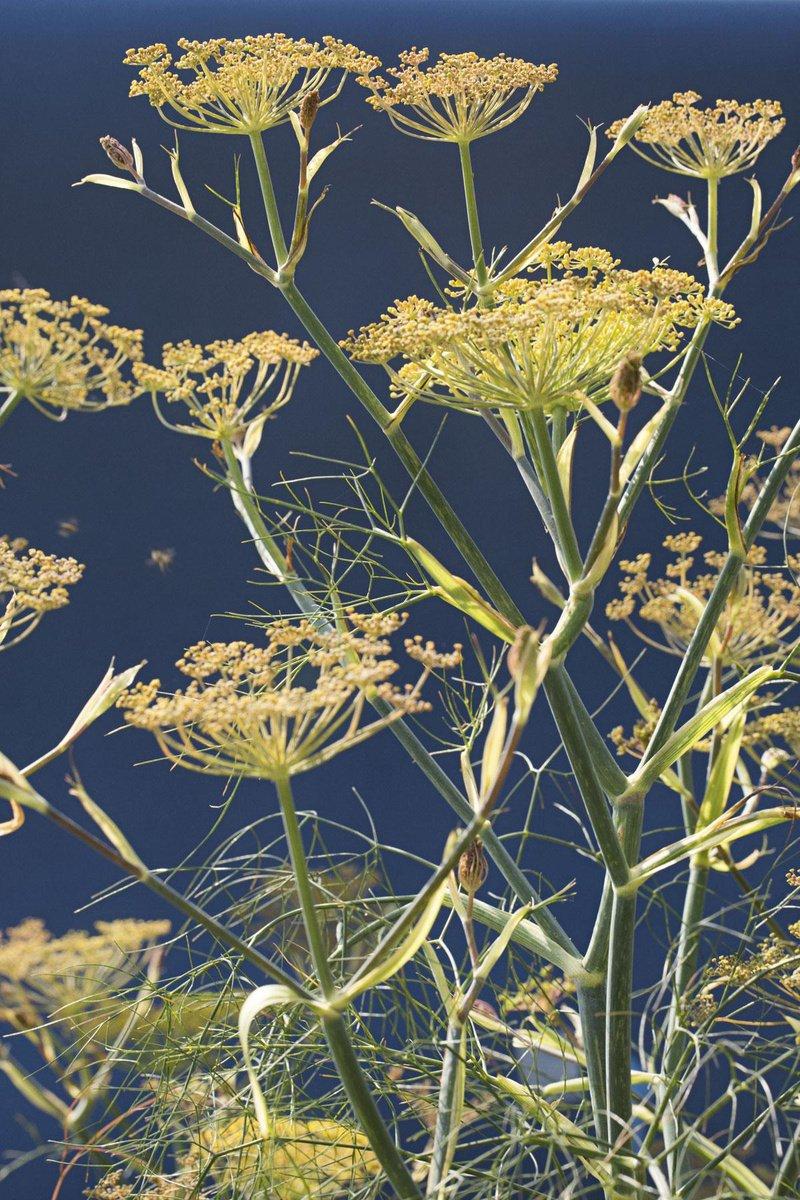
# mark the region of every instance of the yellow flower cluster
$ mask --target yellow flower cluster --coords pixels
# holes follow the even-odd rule
[[[29,919],[0,935],[0,1017],[18,1029],[28,1029],[59,1012],[63,1016],[69,1008],[75,1016],[87,1006],[101,1002],[131,983],[139,969],[142,954],[170,932],[170,922],[127,919],[95,923],[94,932],[75,930],[55,939],[38,919]]]
[[[11,539],[3,535],[0,539],[0,649],[7,649],[32,632],[45,614],[65,606],[69,601],[68,587],[79,582],[85,568],[72,557],[59,557],[28,546],[24,538]],[[11,641],[6,640],[12,631],[14,635]]]
[[[789,707],[784,709],[777,708],[760,716],[748,725],[746,740],[747,744],[772,747],[776,742],[781,742],[788,746],[795,757],[800,753],[800,708]],[[788,757],[784,752],[773,750],[769,758],[762,754],[762,762],[775,769],[780,768]]]
[[[124,62],[139,69],[138,77],[131,85],[130,96],[146,96],[167,122],[181,129],[223,134],[256,134],[283,123],[310,93],[319,93],[332,73],[341,75],[337,84],[319,103],[326,104],[338,94],[347,74],[367,75],[379,65],[379,60],[350,45],[328,36],[320,44],[275,33],[235,39],[217,38],[202,42],[178,39],[182,55],[175,60],[164,43],[127,51]]]
[[[684,330],[710,319],[729,325],[736,321],[732,308],[721,301],[704,299],[702,284],[689,275],[664,267],[635,271],[621,270],[608,251],[593,247],[576,249],[563,241],[543,250],[533,278],[512,280],[496,293],[494,308],[442,308],[417,296],[395,303],[379,321],[350,334],[342,343],[354,359],[385,365],[396,394],[473,411],[489,409],[579,408],[585,397],[599,402],[607,399],[612,378],[625,354],[645,355],[663,349],[678,350]],[[406,360],[399,370],[389,365],[397,358]]]
[[[374,108],[386,112],[396,128],[415,137],[465,144],[504,128],[524,113],[535,95],[558,77],[557,65],[534,64],[502,54],[490,59],[483,58],[473,52],[443,55],[432,65],[422,69],[429,57],[429,50],[413,48],[400,54],[398,67],[388,69],[391,80],[376,76],[364,76],[358,80],[372,92],[367,102]]]
[[[248,1117],[236,1117],[216,1124],[202,1135],[204,1146],[214,1156],[211,1170],[215,1180],[224,1186],[235,1188],[236,1194],[269,1196],[273,1200],[305,1200],[310,1197],[328,1200],[349,1193],[351,1189],[379,1174],[380,1166],[365,1135],[350,1125],[327,1119],[300,1120],[288,1117],[272,1117],[267,1137],[261,1136],[255,1121]]]
[[[144,363],[136,364],[135,373],[138,383],[155,398],[160,394],[169,403],[183,403],[186,407],[191,423],[171,426],[179,431],[218,440],[238,440],[255,421],[260,424],[290,400],[301,368],[309,364],[319,353],[309,345],[270,331],[252,333],[239,340],[219,340],[202,347],[188,341],[164,345],[161,368]]]
[[[785,124],[778,101],[756,100],[750,103],[741,103],[734,100],[718,100],[714,107],[698,108],[700,95],[692,91],[674,94],[672,101],[664,101],[650,108],[631,143],[632,148],[650,163],[672,172],[693,177],[717,179],[750,169],[766,145],[781,132]],[[624,122],[620,120],[610,126],[606,134],[613,139],[618,135]]]
[[[618,756],[630,755],[639,759],[643,757],[656,726],[661,712],[661,708],[657,701],[649,700],[647,715],[640,716],[634,723],[631,732],[627,733],[622,725],[617,726],[610,731],[609,738],[616,748]]]
[[[164,755],[183,767],[213,774],[278,780],[306,771],[359,743],[398,717],[430,708],[420,697],[420,688],[432,670],[459,662],[458,650],[448,655],[409,639],[408,646],[423,668],[416,685],[398,686],[391,681],[399,666],[389,656],[391,648],[388,638],[406,619],[397,614],[359,614],[349,611],[346,629],[322,632],[309,619],[275,620],[266,629],[266,645],[257,647],[245,642],[195,644],[176,665],[192,682],[172,695],[159,695],[160,681],[138,684],[118,701],[129,724],[153,732]],[[374,695],[391,705],[391,715],[364,722],[365,700]]]
[[[145,1184],[125,1182],[122,1171],[114,1171],[85,1193],[87,1200],[190,1200],[204,1194],[197,1191],[198,1182],[196,1173],[187,1172],[186,1177],[151,1179]]]
[[[0,289],[0,389],[28,400],[37,408],[92,411],[129,403],[135,394],[132,382],[126,378],[124,368],[142,357],[142,332],[104,323],[107,309],[79,297],[66,301],[53,300],[45,289]]]
[[[725,557],[717,551],[705,552],[702,558],[709,571],[694,572],[695,554],[702,542],[699,535],[687,532],[667,536],[663,545],[675,555],[661,578],[650,579],[651,554],[643,554],[620,563],[624,576],[619,586],[622,596],[607,604],[606,613],[611,620],[623,620],[649,645],[682,657],[703,613]],[[719,619],[707,649],[706,661],[714,660],[725,666],[768,663],[794,645],[800,620],[800,587],[785,573],[765,567],[766,552],[762,546],[754,546]],[[639,629],[633,619],[635,613],[643,620],[659,627],[664,641],[655,640]],[[800,560],[790,560],[789,567],[796,575]]]

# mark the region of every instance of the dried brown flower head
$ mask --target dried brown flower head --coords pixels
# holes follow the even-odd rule
[[[453,656],[439,655],[431,646],[409,641],[409,650],[424,667],[415,685],[400,686],[391,681],[399,667],[391,658],[388,637],[402,625],[405,616],[394,614],[361,614],[347,613],[347,628],[325,633],[305,618],[275,621],[266,629],[266,644],[201,642],[189,648],[177,666],[191,681],[185,689],[172,695],[160,694],[159,680],[137,685],[118,701],[129,724],[153,732],[163,753],[177,764],[197,771],[226,776],[245,776],[277,780],[308,770],[361,742],[402,715],[426,710],[429,706],[419,692],[428,674]],[[365,702],[374,695],[391,705],[391,715],[364,720]]]
[[[8,649],[33,632],[45,614],[63,607],[69,603],[68,588],[79,581],[85,568],[73,558],[51,555],[34,548],[29,548],[26,540],[21,538],[11,539],[4,536],[0,538],[0,649]]]
[[[190,423],[169,424],[169,428],[218,441],[241,441],[250,426],[261,427],[267,419],[290,400],[301,368],[317,357],[318,351],[285,335],[265,331],[250,334],[239,340],[220,340],[201,347],[188,341],[164,345],[161,368],[142,363],[135,367],[137,382],[155,398],[161,396],[170,404],[185,404]]]
[[[690,275],[664,267],[637,271],[622,270],[608,251],[594,247],[575,248],[564,242],[544,248],[532,279],[515,279],[495,293],[495,308],[445,309],[417,296],[395,303],[379,321],[350,334],[342,343],[354,359],[385,365],[397,395],[474,411],[490,409],[579,408],[587,396],[594,401],[606,401],[621,359],[632,354],[638,358],[662,349],[678,350],[684,330],[710,318],[729,325],[736,321],[730,305],[704,298],[702,285]],[[397,358],[405,361],[399,369],[392,365]]]
[[[202,42],[180,38],[177,43],[183,54],[175,60],[164,43],[127,51],[124,63],[139,68],[138,77],[131,85],[130,96],[146,96],[165,121],[181,129],[223,134],[255,134],[281,124],[312,92],[320,93],[332,74],[339,77],[332,90],[318,101],[323,105],[336,98],[348,73],[366,76],[379,65],[379,60],[352,46],[327,35],[320,44],[275,33],[235,39],[217,38]]]
[[[400,54],[398,67],[388,69],[389,80],[376,76],[364,76],[358,80],[372,92],[367,101],[375,109],[385,111],[397,129],[419,138],[465,144],[504,128],[524,113],[537,93],[558,77],[557,65],[534,64],[502,54],[490,59],[483,58],[473,52],[443,55],[432,65],[423,68],[429,57],[429,50],[413,48]]]
[[[700,94],[688,90],[650,108],[630,144],[638,154],[652,164],[675,173],[693,177],[717,179],[750,169],[766,145],[781,132],[785,124],[778,101],[757,100],[745,104],[734,100],[718,100],[714,107],[698,108]],[[624,123],[618,120],[609,127],[606,135],[615,139]]]
[[[107,309],[79,297],[66,301],[53,300],[44,289],[0,289],[0,391],[20,396],[48,415],[51,409],[93,411],[130,402],[136,393],[133,383],[126,375],[125,367],[142,358],[142,332],[104,323]]]

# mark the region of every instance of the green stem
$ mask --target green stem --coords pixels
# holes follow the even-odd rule
[[[719,278],[718,258],[718,187],[719,181],[717,177],[708,177],[707,184],[708,210],[707,217],[707,251],[706,260],[710,286],[714,288]]]
[[[681,1084],[681,1075],[689,1045],[689,1038],[681,1028],[686,997],[696,969],[700,939],[700,924],[703,918],[709,873],[709,868],[696,860],[691,861],[688,885],[684,897],[669,1013],[667,1023],[663,1064],[664,1085],[659,1091],[659,1100],[662,1105],[665,1101],[662,1123],[662,1133],[669,1158],[671,1184],[678,1190],[682,1181],[681,1158],[674,1150],[678,1134],[678,1122],[672,1114],[669,1102]]]
[[[140,860],[131,861],[61,812],[37,794],[35,810],[72,836],[81,841],[96,853],[111,862],[125,873],[136,879],[178,911],[202,927],[222,944],[230,948],[272,980],[291,989],[306,1000],[313,1000],[312,996],[302,985],[254,948],[250,946],[204,911],[150,871]]]
[[[289,851],[305,931],[321,991],[326,999],[330,1000],[335,991],[335,984],[328,960],[323,934],[317,917],[316,908],[301,832],[295,809],[289,776],[277,779],[276,784],[284,829]]]
[[[781,1197],[789,1198],[797,1195],[796,1188],[798,1177],[800,1173],[800,1121],[795,1126],[791,1140],[782,1160],[774,1182],[770,1196],[776,1200]]]
[[[321,614],[320,608],[298,576],[288,570],[285,557],[264,523],[256,497],[247,486],[238,460],[229,444],[223,443],[229,483],[239,513],[259,550],[263,549],[268,569],[279,568],[281,581],[285,583],[300,610],[323,624],[329,624]],[[521,903],[530,903],[541,906],[533,918],[545,934],[573,957],[580,957],[577,949],[556,918],[542,902],[540,897],[496,834],[488,828],[481,834],[485,848]],[[406,752],[461,820],[468,824],[474,817],[473,808],[405,722],[393,719],[389,727]],[[376,697],[370,702],[380,715],[388,716],[392,710],[386,702]]]
[[[695,629],[643,759],[643,763],[649,761],[673,733],[707,649],[708,644],[738,576],[742,563],[741,554],[730,551],[716,581],[703,613]],[[745,551],[752,546],[773,504],[775,497],[800,449],[800,422],[797,422],[772,468],[744,527],[743,540]]]
[[[340,1016],[324,1017],[322,1024],[334,1063],[353,1110],[388,1179],[402,1200],[420,1200],[421,1196],[381,1116],[357,1059],[344,1018]],[[334,994],[335,986],[316,909],[300,827],[298,822],[289,779],[285,777],[275,782],[306,934],[315,971],[323,994],[329,999]]]
[[[637,895],[615,895],[612,904],[608,964],[606,1018],[606,1080],[608,1103],[608,1135],[611,1145],[629,1139],[632,1098],[631,1094],[632,1000],[634,943]],[[620,831],[628,864],[634,863],[638,856],[643,820],[643,802],[624,806],[620,819]],[[619,1185],[619,1195],[630,1194],[627,1186]]]
[[[570,696],[561,672],[548,672],[544,682],[546,695],[573,771],[574,777],[599,846],[604,865],[614,886],[625,886],[629,877],[628,865],[603,791],[596,776],[589,747],[575,718]]]
[[[437,1117],[435,1126],[431,1159],[426,1188],[426,1196],[440,1197],[443,1193],[443,1184],[452,1162],[459,1130],[455,1120],[458,1115],[458,1097],[463,1085],[464,1059],[464,1039],[465,1021],[459,1016],[453,1016],[448,1024],[444,1047],[444,1053],[438,1091]]]
[[[393,449],[438,519],[496,608],[515,625],[524,624],[524,618],[473,540],[463,527],[456,514],[427,471],[400,427],[392,424],[389,412],[365,381],[302,295],[293,280],[282,280],[281,289],[287,301],[309,335],[371,417],[384,432]],[[273,187],[262,139],[254,136],[251,141],[269,228],[276,255],[281,262],[285,259],[286,253]]]
[[[488,280],[478,213],[471,159],[470,143],[466,142],[459,142],[459,152],[471,248],[479,292],[484,289]]]
[[[284,236],[275,193],[261,133],[250,134],[250,141],[255,161],[270,235],[277,259],[277,265],[279,272],[289,255]]]
[[[583,564],[567,502],[561,482],[544,412],[539,408],[534,408],[526,415],[528,426],[533,438],[542,475],[542,480],[552,511],[569,580],[573,583],[581,577]]]
[[[0,408],[0,428],[7,422],[23,398],[22,394],[17,391],[11,391]]]

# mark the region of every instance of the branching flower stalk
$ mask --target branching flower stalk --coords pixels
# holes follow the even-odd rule
[[[104,324],[105,311],[78,300],[64,306],[39,291],[0,294],[1,425],[24,398],[49,415],[116,405],[148,392],[162,425],[211,442],[234,506],[272,580],[284,587],[301,616],[264,621],[261,641],[198,643],[177,664],[189,682],[172,694],[126,675],[105,680],[66,737],[23,772],[3,759],[0,788],[12,811],[1,833],[17,831],[27,808],[40,813],[145,885],[269,981],[239,996],[237,1059],[183,1067],[163,1158],[171,1165],[141,1195],[206,1195],[209,1186],[295,1197],[270,1154],[286,1129],[289,1146],[317,1131],[328,1172],[319,1194],[332,1196],[381,1171],[395,1196],[502,1197],[524,1187],[535,1160],[537,1195],[580,1195],[598,1187],[609,1200],[701,1194],[772,1197],[792,1194],[799,1158],[789,1096],[800,1010],[792,925],[749,875],[764,847],[740,858],[739,843],[793,822],[798,814],[790,767],[800,739],[783,695],[797,683],[798,596],[793,553],[777,564],[757,540],[765,523],[790,512],[800,430],[758,433],[764,402],[738,438],[739,398],[718,407],[733,459],[725,499],[710,506],[722,536],[696,575],[694,535],[674,531],[667,542],[678,558],[653,580],[647,555],[623,563],[622,595],[607,612],[680,661],[665,699],[647,690],[615,641],[589,624],[596,601],[695,378],[711,329],[739,323],[725,293],[740,271],[760,258],[800,177],[799,155],[766,213],[755,179],[750,227],[727,263],[719,258],[722,181],[749,171],[785,124],[777,101],[721,101],[707,109],[688,91],[611,125],[611,149],[598,165],[596,129],[572,197],[511,256],[488,251],[470,146],[519,120],[558,70],[512,58],[407,50],[383,77],[377,59],[332,37],[319,43],[270,34],[180,44],[177,62],[161,43],[127,53],[138,74],[132,88],[180,130],[248,138],[272,253],[258,252],[237,180],[229,234],[197,212],[182,173],[178,143],[168,152],[177,202],[148,187],[140,148],[100,139],[117,173],[83,180],[134,192],[209,235],[283,295],[311,342],[272,332],[165,347],[161,367],[143,363],[139,334]],[[457,146],[472,262],[460,265],[412,212],[392,210],[423,254],[440,301],[410,297],[338,343],[294,282],[312,244],[315,178],[346,135],[313,152],[318,115],[352,75],[400,132]],[[274,784],[302,957],[261,953],[254,942],[270,937],[257,896],[262,860],[236,851],[209,870],[201,894],[226,906],[223,921],[144,865],[112,818],[73,780],[74,794],[102,837],[74,822],[35,791],[28,776],[63,752],[114,700],[174,765],[234,782],[247,778]],[[411,897],[366,897],[359,936],[367,947],[354,963],[348,906],[335,935],[292,780],[388,728],[463,822]],[[406,529],[404,506],[382,517],[353,474],[342,510],[296,505],[316,549],[295,559],[253,478],[265,431],[320,352],[380,428],[476,580],[462,579]],[[407,439],[402,421],[418,401],[478,416],[509,454],[552,542],[563,585],[534,568],[534,581],[558,613],[547,631],[514,602]],[[706,268],[703,282],[659,260],[646,270],[623,268],[609,250],[555,240],[566,220],[628,144],[650,164],[707,183],[705,224],[690,199],[671,194],[659,203],[690,234]],[[536,802],[545,778],[580,800],[581,864],[595,863],[604,883],[591,936],[582,954],[553,909],[571,888],[534,891],[525,875],[531,820],[514,829],[516,855],[491,820],[513,822],[517,795],[529,778]],[[689,873],[662,1003],[652,991],[634,1044],[638,895],[675,885],[685,863]],[[461,665],[461,649],[443,653],[418,637],[405,643],[417,679],[401,685],[388,642],[420,599],[441,600],[492,640],[490,656],[476,641],[474,679]],[[616,728],[610,739],[637,764],[623,770],[573,681],[566,660],[579,637],[588,636],[637,714],[632,735]],[[7,541],[6,627],[31,627],[81,574],[72,560],[27,560]],[[702,965],[714,873],[734,875],[750,909],[731,910],[739,950]],[[263,135],[288,123],[298,143],[298,188],[290,236],[282,224]],[[293,1096],[350,1107],[358,1122],[347,1163],[334,1153],[346,1124],[284,1115],[271,1085],[284,1070]],[[607,456],[608,487],[592,515],[572,483],[579,438]],[[775,1019],[746,1044],[753,1070],[738,1070],[736,1031],[747,1023],[749,996],[768,990]],[[645,846],[645,805],[663,785],[684,827]],[[414,728],[430,707],[420,689],[432,674],[440,681],[448,733],[430,748]],[[532,709],[544,692],[567,770],[552,771]],[[768,1184],[739,1157],[767,1128],[778,1132]],[[298,1067],[306,1040],[338,1073],[330,1090]],[[728,1068],[731,1079],[695,1118],[696,1079]],[[485,850],[517,897],[484,900]],[[419,1116],[430,1142],[414,1159],[405,1152],[402,1119]],[[306,1027],[278,1058],[255,1050],[297,1020]],[[354,363],[381,363],[390,377],[385,403]],[[118,1071],[120,1042],[82,1110],[82,1120]],[[29,1087],[30,1102],[67,1124],[61,1099]],[[402,1011],[384,1039],[377,1014],[403,994]],[[771,939],[745,961],[741,949],[766,919]],[[451,780],[438,754],[457,751],[464,790]],[[707,1136],[730,1108],[728,1146]],[[385,549],[407,558],[411,576],[383,563]],[[128,1184],[110,1176],[105,1195],[129,1197]],[[538,959],[564,975],[536,977]],[[423,1037],[416,1036],[416,1007],[427,1013]],[[502,965],[509,987],[490,992]],[[752,437],[762,438],[758,459],[747,457]],[[440,1060],[428,1048],[445,1030]],[[447,904],[457,919],[436,925]]]

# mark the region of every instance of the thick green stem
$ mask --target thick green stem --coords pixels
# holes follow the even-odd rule
[[[357,1119],[399,1200],[422,1200],[421,1194],[409,1172],[380,1114],[369,1086],[356,1057],[344,1017],[327,1018],[323,1023],[324,1032],[336,1069]]]
[[[628,865],[603,791],[596,776],[589,747],[575,718],[569,691],[565,685],[563,673],[554,671],[546,676],[544,685],[549,704],[571,765],[576,782],[592,826],[606,870],[615,886],[624,886],[629,877]]]
[[[674,1148],[678,1135],[678,1124],[671,1112],[669,1101],[680,1086],[681,1076],[690,1040],[682,1029],[685,1002],[697,965],[700,937],[700,926],[704,912],[709,872],[709,867],[695,859],[690,863],[690,873],[681,916],[681,924],[674,968],[674,980],[666,1032],[662,1074],[665,1082],[659,1093],[659,1101],[664,1107],[662,1122],[662,1134],[668,1154]],[[671,1152],[668,1159],[672,1187],[679,1189],[682,1177],[681,1156]]]
[[[305,931],[312,959],[322,993],[328,1001],[335,992],[335,984],[329,963],[323,935],[317,915],[312,885],[309,875],[302,834],[297,817],[289,777],[277,779],[276,786],[287,843]]]
[[[459,145],[459,151],[471,248],[477,281],[479,289],[484,289],[488,279],[478,213],[471,159],[470,144],[462,141]]]
[[[533,408],[527,416],[527,425],[532,435],[542,476],[541,480],[550,503],[569,580],[573,583],[579,579],[583,570],[583,563],[568,506],[561,482],[544,412],[539,408]]]
[[[355,1054],[345,1019],[340,1015],[323,1018],[322,1023],[332,1058],[355,1115],[396,1194],[403,1200],[420,1200],[420,1194],[381,1116]],[[276,781],[277,792],[306,934],[315,971],[323,994],[329,999],[334,994],[335,986],[316,909],[300,827],[297,818],[289,777]]]
[[[250,140],[258,175],[270,235],[276,255],[278,271],[282,267],[289,255],[284,236],[275,193],[261,133],[250,134]]]
[[[708,178],[707,183],[708,210],[707,217],[707,241],[706,262],[710,285],[714,287],[719,279],[718,256],[718,189],[719,179],[713,176]]]
[[[632,1105],[631,1085],[632,1009],[633,968],[637,896],[614,894],[611,913],[606,1001],[606,1080],[608,1111],[608,1135],[610,1143],[625,1146],[629,1142]],[[627,863],[635,863],[638,857],[643,821],[643,801],[624,805],[620,815],[620,832]],[[618,1180],[615,1195],[624,1196],[639,1194],[637,1188],[622,1180]],[[626,1178],[629,1174],[629,1164],[625,1166]]]
[[[433,1147],[426,1188],[426,1196],[437,1198],[443,1194],[443,1185],[452,1160],[459,1131],[458,1112],[460,1097],[463,1090],[465,1022],[458,1016],[453,1016],[448,1024],[444,1047],[444,1053],[438,1091],[437,1119],[434,1132]]]

